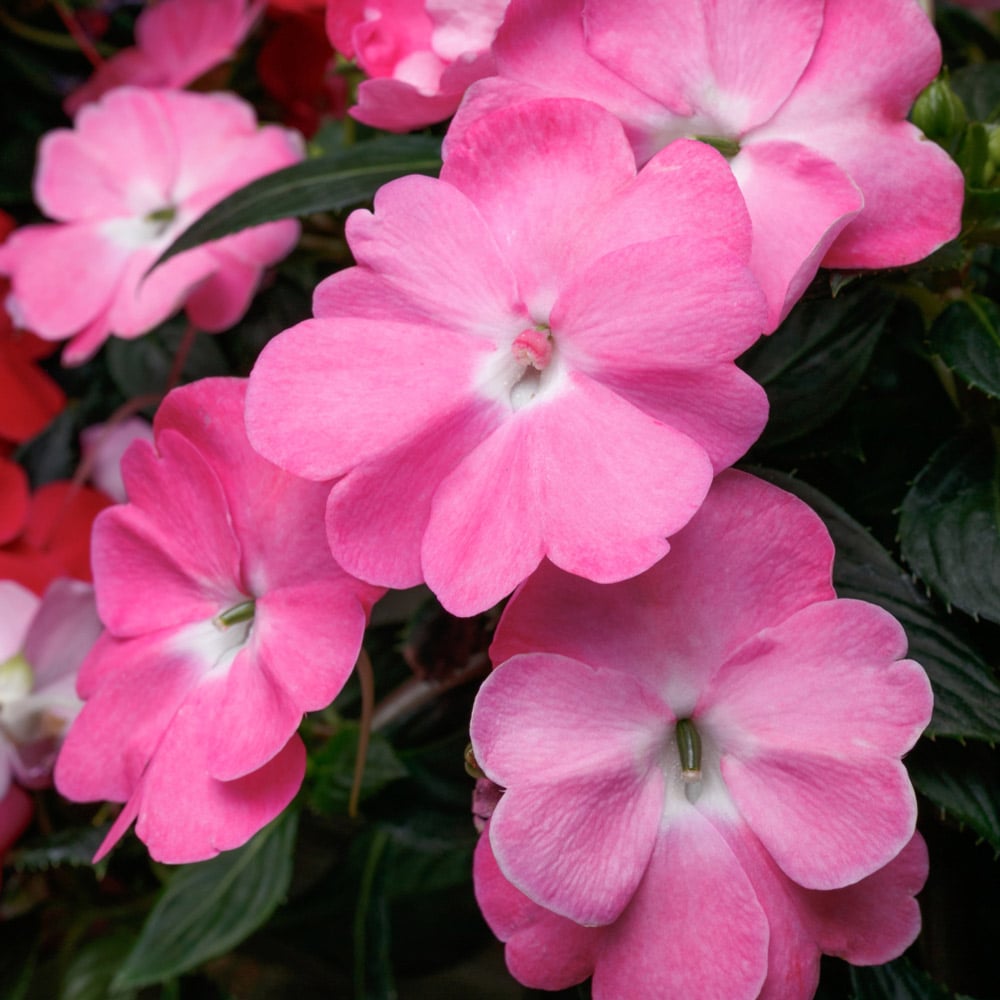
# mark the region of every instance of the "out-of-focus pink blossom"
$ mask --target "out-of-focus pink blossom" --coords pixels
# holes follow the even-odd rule
[[[453,114],[470,84],[494,72],[490,46],[509,0],[334,0],[328,5],[327,28],[334,49],[357,62],[370,78],[358,86],[358,104],[349,111],[353,117],[369,125],[391,131],[407,131],[443,120]]]
[[[347,576],[332,560],[324,538],[323,511],[327,487],[288,475],[253,453],[243,431],[244,382],[234,379],[206,379],[172,392],[162,404],[154,420],[155,448],[142,440],[132,445],[122,465],[130,502],[107,511],[94,526],[94,559],[98,609],[106,629],[81,671],[78,690],[87,703],[69,734],[55,774],[58,789],[71,799],[127,802],[98,854],[108,851],[135,819],[137,833],[158,860],[175,863],[199,860],[242,844],[286,806],[299,787],[305,766],[304,747],[295,732],[304,712],[325,707],[340,690],[355,663],[370,607],[380,592]]]
[[[74,691],[78,669],[101,632],[101,625],[97,616],[92,586],[78,581],[63,579],[54,581],[41,599],[14,581],[0,580],[0,799],[7,794],[13,780],[30,789],[49,785],[53,766],[66,728],[83,705]]]
[[[26,830],[31,821],[34,810],[31,797],[17,785],[11,783],[6,794],[0,801],[0,861]]]
[[[43,137],[35,179],[35,198],[42,209],[56,223],[21,227],[0,248],[0,272],[10,276],[12,291],[6,303],[16,322],[48,340],[72,338],[63,355],[64,363],[80,363],[92,355],[110,334],[133,339],[157,325],[184,305],[193,324],[207,331],[225,330],[243,315],[266,267],[287,254],[297,238],[298,224],[289,220],[252,228],[182,253],[147,275],[160,253],[209,207],[249,181],[302,158],[301,136],[274,126],[258,128],[252,107],[233,96],[121,87],[80,112],[74,130],[59,129]]]
[[[98,68],[90,79],[71,93],[64,102],[65,112],[72,117],[85,105],[99,99],[110,90],[125,85],[161,88],[181,88],[194,81],[219,64],[231,58],[249,33],[264,6],[262,0],[161,0],[143,9],[137,18],[135,27],[136,45],[118,53]]]
[[[89,469],[89,480],[95,487],[118,503],[127,502],[127,497],[121,473],[121,461],[128,447],[136,440],[153,441],[153,432],[150,423],[141,417],[132,417],[114,424],[97,424],[84,429],[81,434],[82,459]]]
[[[454,121],[447,144],[458,140],[465,125],[490,109],[543,93],[586,98],[602,104],[622,119],[641,163],[677,137],[696,137],[715,144],[726,153],[746,199],[754,228],[753,268],[768,295],[773,325],[787,313],[821,265],[846,269],[897,266],[918,260],[958,234],[964,187],[960,170],[941,148],[927,140],[905,119],[911,103],[941,67],[940,43],[928,19],[913,0],[725,0],[638,0],[626,3],[615,0],[513,0],[494,46],[497,76],[477,83]]]
[[[926,854],[915,837],[916,799],[901,760],[931,718],[931,687],[921,666],[906,659],[903,628],[884,610],[861,601],[836,599],[831,586],[832,544],[821,520],[798,499],[743,473],[720,474],[704,504],[661,562],[640,577],[603,587],[544,565],[513,596],[498,627],[491,655],[498,665],[479,692],[470,724],[476,762],[488,778],[506,789],[490,819],[489,842],[503,876],[532,902],[576,924],[608,928],[602,936],[577,928],[566,946],[576,956],[590,934],[583,975],[593,972],[595,998],[693,996],[795,1000],[813,995],[822,950],[865,963],[885,961],[901,952],[917,934],[920,916],[911,898],[926,876]],[[562,945],[550,956],[539,940],[535,956],[520,968],[534,985],[566,956]],[[897,868],[876,875],[908,848]],[[893,902],[878,902],[884,888]]]
[[[465,616],[490,608],[547,557],[567,570],[606,583],[645,570],[668,550],[667,537],[687,523],[706,493],[714,472],[734,461],[757,436],[766,418],[766,397],[732,362],[760,334],[766,321],[765,302],[748,269],[750,226],[730,170],[718,153],[701,143],[675,143],[639,172],[618,121],[594,104],[572,100],[544,100],[503,110],[468,129],[437,179],[410,176],[384,186],[376,196],[374,214],[359,210],[348,219],[347,236],[359,266],[336,273],[316,289],[315,318],[283,333],[266,347],[251,375],[247,415],[250,441],[266,456],[298,474],[321,480],[340,476],[330,495],[326,524],[334,555],[351,573],[380,585],[406,588],[424,578],[450,612]]]

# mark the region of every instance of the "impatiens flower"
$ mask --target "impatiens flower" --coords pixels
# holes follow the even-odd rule
[[[514,595],[497,630],[491,655],[498,666],[483,685],[473,710],[471,732],[476,762],[489,779],[506,789],[490,819],[490,845],[503,876],[532,902],[579,925],[608,927],[582,962],[594,975],[595,997],[699,996],[735,1000],[763,995],[786,1000],[811,996],[820,950],[875,963],[900,952],[917,933],[917,912],[908,898],[921,886],[927,865],[919,841],[899,867],[874,876],[903,852],[914,836],[917,803],[901,759],[930,719],[932,696],[925,672],[905,656],[904,630],[889,614],[872,604],[836,598],[831,586],[832,545],[821,521],[799,499],[743,473],[725,472],[666,557],[643,576],[603,587],[545,565]],[[869,941],[858,931],[874,922],[864,908],[887,887],[900,913]]]
[[[143,9],[135,23],[136,45],[118,53],[100,66],[89,80],[70,94],[63,103],[66,113],[72,117],[86,104],[96,101],[111,89],[126,85],[161,88],[181,88],[191,83],[216,66],[232,57],[252,28],[263,7],[263,0],[209,0],[162,0]]]
[[[117,502],[127,502],[127,497],[121,473],[121,460],[134,440],[153,441],[152,426],[142,417],[131,417],[113,424],[95,424],[84,429],[80,434],[82,458],[90,482],[103,493]]]
[[[765,328],[765,303],[747,267],[751,232],[742,202],[723,157],[702,143],[678,143],[656,156],[639,175],[619,122],[595,105],[573,100],[547,100],[507,109],[479,121],[453,149],[439,179],[407,176],[380,189],[373,213],[358,211],[349,218],[346,233],[359,266],[336,273],[317,288],[315,317],[282,334],[265,348],[250,378],[247,418],[250,440],[265,456],[300,475],[322,480],[340,476],[330,495],[327,527],[334,555],[351,573],[382,586],[407,587],[425,579],[447,610],[463,616],[486,610],[526,578],[545,556],[571,572],[605,583],[637,574],[657,561],[702,501],[715,472],[737,459],[758,434],[766,418],[766,396],[732,362]]]
[[[343,55],[356,61],[370,78],[358,87],[358,104],[349,112],[361,122],[390,131],[410,131],[452,116],[469,85],[494,71],[489,48],[509,0],[336,0],[328,5],[327,28],[332,45]]]
[[[252,107],[230,95],[121,88],[80,112],[74,130],[58,129],[42,138],[35,180],[35,200],[55,224],[32,225],[16,231],[0,249],[0,272],[11,277],[12,292],[6,304],[17,322],[47,340],[73,339],[62,356],[65,363],[79,363],[93,354],[110,334],[133,339],[161,323],[184,304],[192,324],[207,331],[225,330],[244,314],[264,268],[287,254],[299,232],[295,221],[282,221],[250,229],[182,253],[147,275],[150,266],[177,235],[221,198],[256,178],[300,159],[301,137],[275,126],[258,128]]]
[[[622,119],[641,163],[678,136],[700,138],[725,152],[746,199],[754,228],[753,267],[768,296],[773,326],[787,313],[820,266],[848,269],[897,266],[918,260],[958,234],[964,187],[960,171],[947,155],[905,120],[910,104],[941,67],[940,43],[927,17],[913,0],[770,0],[749,4],[739,0],[556,0],[543,4],[513,0],[494,47],[497,77],[477,83],[452,128],[454,136],[486,110],[544,93],[587,98],[602,104]]]
[[[6,796],[13,780],[28,788],[46,787],[51,781],[51,773],[65,729],[80,710],[82,704],[74,691],[78,669],[101,632],[91,585],[62,578],[52,583],[42,599],[13,581],[0,580],[0,798]]]
[[[97,490],[68,481],[54,481],[37,488],[23,504],[21,491],[26,487],[23,473],[9,471],[8,462],[0,463],[0,485],[14,487],[16,494],[5,492],[0,501],[0,579],[15,580],[41,596],[52,581],[62,576],[89,582],[91,578],[90,557],[90,532],[96,515],[111,503],[111,499]],[[21,510],[21,523],[13,522],[14,509]]]
[[[300,785],[305,764],[303,744],[295,733],[304,712],[325,707],[340,691],[356,660],[370,607],[381,592],[350,578],[333,562],[324,539],[323,510],[327,488],[286,474],[252,452],[241,426],[245,384],[235,379],[210,379],[173,391],[159,409],[154,422],[155,446],[137,441],[124,457],[123,473],[130,502],[105,512],[94,528],[94,559],[98,609],[106,630],[81,670],[78,690],[87,703],[69,734],[55,777],[61,793],[75,800],[108,799],[127,803],[98,853],[107,851],[132,823],[157,860],[175,863],[199,860],[242,844],[286,806]]]

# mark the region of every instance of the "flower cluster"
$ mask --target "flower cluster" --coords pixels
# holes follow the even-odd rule
[[[54,782],[67,799],[124,803],[96,855],[100,859],[132,826],[157,861],[191,863],[243,845],[292,802],[307,770],[301,719],[332,704],[357,663],[372,607],[386,591],[424,585],[451,615],[479,616],[506,600],[470,725],[483,830],[474,862],[477,899],[520,982],[560,990],[592,977],[595,998],[688,996],[804,1000],[815,992],[823,953],[870,965],[896,958],[916,938],[927,857],[903,760],[931,719],[931,687],[898,622],[879,606],[835,596],[832,540],[817,515],[792,495],[733,466],[763,434],[769,397],[737,360],[779,327],[823,267],[852,272],[914,264],[959,234],[965,180],[950,156],[906,119],[913,101],[941,66],[933,25],[914,0],[478,0],[334,0],[325,8],[328,42],[366,74],[350,114],[362,124],[398,133],[455,117],[445,136],[440,176],[399,176],[347,218],[343,236],[354,260],[315,287],[312,317],[284,328],[259,351],[248,377],[205,378],[176,388],[182,357],[149,428],[120,414],[87,435],[77,480],[30,487],[24,469],[0,451],[0,639],[0,814],[23,826],[9,788],[47,781],[68,720]],[[65,397],[34,364],[60,340],[64,365],[88,363],[111,337],[134,341],[184,309],[191,329],[221,333],[239,324],[270,269],[297,244],[298,223],[269,220],[155,263],[182,231],[233,190],[304,157],[300,134],[257,121],[254,109],[236,95],[179,90],[232,56],[262,17],[265,3],[164,0],[138,16],[135,41],[68,98],[75,122],[41,141],[33,193],[48,222],[17,228],[0,247],[10,327],[0,327],[0,390],[11,379],[33,400],[0,425],[0,442],[23,443],[60,411]],[[327,37],[310,58],[310,100],[273,78],[272,97],[310,133],[331,94]],[[307,25],[316,42],[317,5],[281,2],[269,23]],[[115,503],[80,482],[93,462]]]

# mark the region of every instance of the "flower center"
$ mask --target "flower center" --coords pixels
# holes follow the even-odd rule
[[[4,661],[0,666],[0,706],[22,699],[30,693],[34,684],[34,675],[32,667],[23,654],[18,653]]]
[[[177,213],[177,208],[170,205],[166,205],[158,209],[147,214],[144,218],[144,222],[148,223],[153,229],[155,236],[160,236],[167,230],[172,222],[176,219]]]
[[[702,772],[701,768],[702,750],[701,738],[692,720],[685,718],[678,721],[676,725],[676,737],[681,766],[681,776],[685,784],[693,784],[702,780]]]
[[[510,403],[515,412],[532,401],[543,387],[543,373],[553,358],[554,346],[551,332],[547,326],[543,325],[524,329],[518,334],[511,346],[511,352],[519,373],[510,389]]]
[[[703,135],[696,135],[692,137],[716,149],[724,156],[728,159],[731,159],[739,153],[741,148],[739,142],[733,139],[721,136]]]
[[[249,599],[233,606],[217,615],[212,622],[218,630],[224,631],[235,625],[252,621],[255,614],[255,599]]]

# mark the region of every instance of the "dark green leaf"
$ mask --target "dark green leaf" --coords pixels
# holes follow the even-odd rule
[[[436,174],[440,168],[440,140],[425,136],[401,136],[363,143],[332,155],[300,163],[255,180],[218,203],[176,239],[164,252],[154,266],[185,250],[262,223],[324,211],[338,211],[370,200],[379,187],[391,180],[407,174]]]
[[[827,497],[793,477],[767,470],[755,469],[755,473],[802,498],[823,518],[836,546],[834,581],[839,596],[871,601],[888,610],[904,625],[909,641],[909,655],[921,663],[930,675],[935,695],[934,713],[927,735],[990,741],[1000,740],[1000,685],[988,664],[943,621],[929,600],[869,533]]]
[[[183,866],[176,872],[147,919],[136,944],[115,977],[112,986],[120,990],[163,982],[235,947],[265,923],[285,897],[291,878],[297,815],[289,810],[241,848],[201,863]]]
[[[116,385],[123,395],[133,400],[162,395],[167,389],[178,353],[181,349],[187,325],[183,317],[176,317],[151,333],[134,340],[113,338],[107,343],[106,355],[109,371]],[[190,344],[180,375],[180,382],[188,382],[207,377],[227,375],[229,371],[227,362],[214,337],[200,332]]]
[[[14,851],[5,861],[19,871],[30,872],[43,871],[60,867],[93,867],[93,858],[108,832],[108,825],[99,828],[89,827],[64,828],[51,834],[41,841],[29,841]]]
[[[391,928],[386,890],[387,880],[384,859],[389,837],[384,831],[374,830],[367,854],[354,917],[353,933],[354,941],[355,993],[356,1000],[395,1000],[396,994],[391,961]]]
[[[964,381],[994,397],[1000,397],[1000,308],[989,299],[974,295],[965,300],[952,303],[935,321],[930,334],[930,346]]]
[[[997,749],[977,744],[964,745],[936,743],[918,747],[907,759],[908,771],[917,790],[954,820],[967,827],[990,844],[994,851],[1000,853],[1000,753]]]
[[[904,957],[886,965],[870,968],[851,968],[851,976],[853,989],[852,1000],[962,1000],[940,985]]]
[[[774,446],[803,436],[821,425],[841,409],[864,374],[893,307],[894,298],[871,283],[846,289],[835,299],[803,301],[770,337],[763,338],[740,359],[740,366],[766,389],[771,405],[771,416],[762,438],[765,446]]]
[[[115,991],[111,989],[111,982],[115,971],[136,941],[134,933],[120,931],[113,934],[102,936],[88,943],[75,954],[64,972],[58,1000],[132,1000],[136,995],[134,990]]]
[[[309,806],[321,814],[330,815],[346,812],[353,779],[359,736],[359,724],[352,721],[342,721],[336,733],[310,758],[307,798]],[[367,799],[393,781],[408,776],[408,770],[395,753],[390,743],[379,733],[371,733],[361,787],[361,801]]]
[[[468,883],[471,878],[472,855],[477,838],[470,812],[454,814],[414,807],[410,809],[402,822],[381,824],[388,836],[390,848],[386,860],[390,893],[393,897],[430,892]]]
[[[904,558],[923,581],[947,602],[972,615],[1000,623],[1000,524],[996,491],[994,447],[987,436],[968,436],[949,442],[939,449],[916,480],[903,502],[900,524],[900,541]]]

